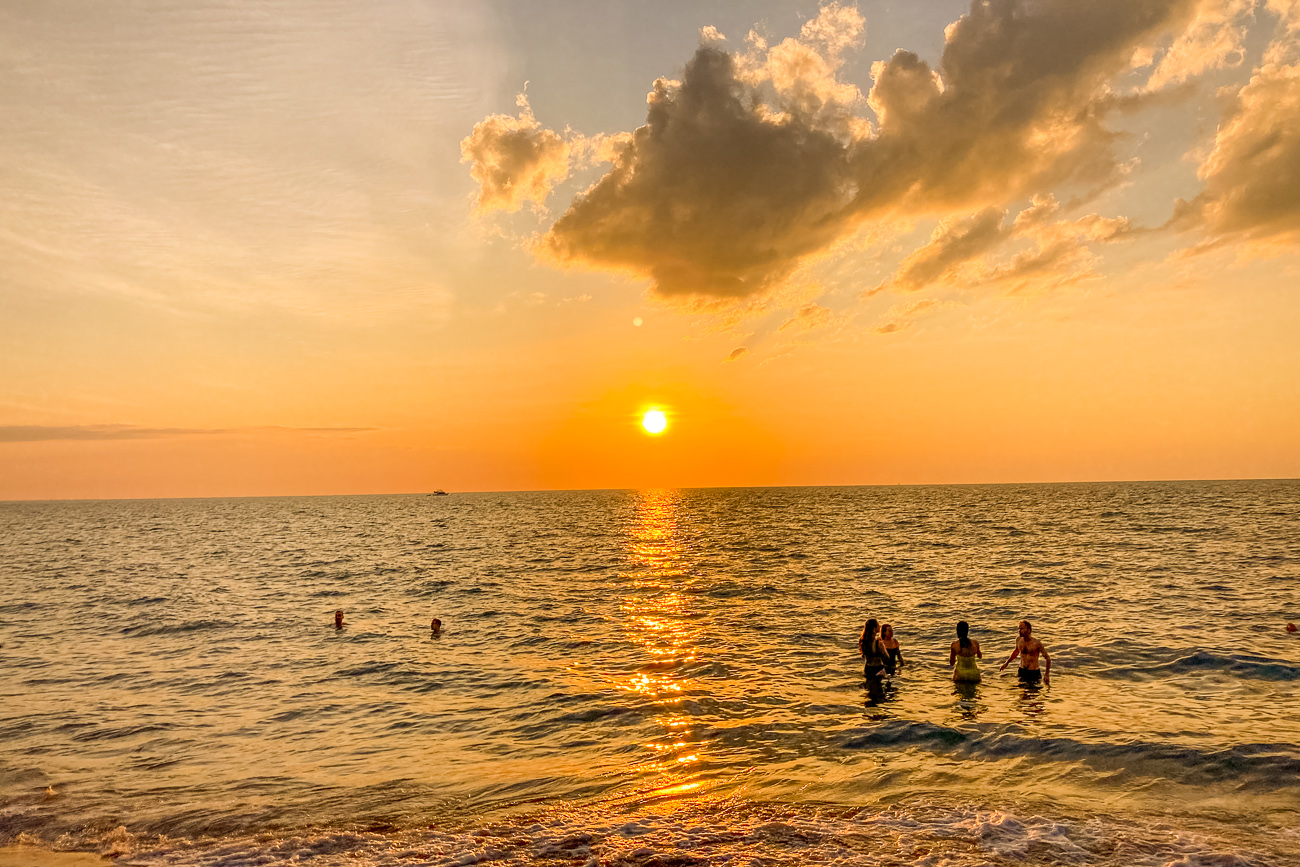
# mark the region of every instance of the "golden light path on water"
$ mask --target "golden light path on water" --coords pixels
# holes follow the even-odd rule
[[[700,761],[699,750],[688,750],[691,721],[678,711],[683,690],[693,686],[689,678],[673,677],[674,672],[696,660],[702,627],[691,620],[689,597],[680,590],[689,573],[685,546],[678,532],[678,497],[675,491],[647,490],[637,496],[632,521],[626,530],[628,553],[632,570],[620,574],[620,578],[631,581],[632,592],[624,595],[619,602],[622,626],[629,639],[643,648],[646,662],[620,685],[622,689],[643,695],[663,710],[654,719],[664,730],[663,736],[644,745],[653,753],[648,765],[660,773],[688,767]],[[661,794],[683,794],[700,788],[698,782],[687,782],[660,789]]]

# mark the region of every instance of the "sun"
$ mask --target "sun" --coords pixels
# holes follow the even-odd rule
[[[666,430],[668,423],[666,414],[661,410],[657,408],[653,408],[646,411],[641,421],[642,426],[646,432],[653,435],[657,435],[662,433]]]

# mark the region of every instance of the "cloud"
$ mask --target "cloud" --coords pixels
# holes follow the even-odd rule
[[[1205,185],[1204,191],[1191,202],[1180,202],[1171,221],[1177,227],[1203,226],[1212,235],[1205,247],[1233,239],[1288,243],[1300,233],[1300,56],[1300,3],[1277,7],[1282,14],[1279,36],[1266,48],[1265,61],[1231,102],[1219,126],[1213,148],[1197,170]]]
[[[996,237],[962,232],[991,231],[993,215],[1013,201],[1074,185],[1087,197],[1124,179],[1128,165],[1114,153],[1119,135],[1104,124],[1108,115],[1129,104],[1117,97],[1116,84],[1141,53],[1155,61],[1160,43],[1172,41],[1152,76],[1167,84],[1232,60],[1235,42],[1215,42],[1213,22],[1238,21],[1237,0],[979,0],[948,29],[937,69],[907,50],[874,65],[869,95],[840,79],[845,53],[860,44],[864,25],[858,10],[838,4],[827,5],[799,34],[771,46],[752,33],[745,51],[728,53],[710,29],[678,80],[658,79],[649,95],[646,124],[604,151],[613,165],[593,186],[578,195],[543,236],[537,250],[561,263],[648,276],[659,295],[733,299],[765,293],[868,221],[983,213],[982,226],[955,227],[950,244],[994,244]],[[540,156],[476,174],[489,201],[522,202],[521,187],[543,196],[562,172],[540,169]],[[529,156],[547,147],[558,154],[561,140],[527,114],[486,120],[530,143]],[[915,261],[918,282],[927,268],[943,270],[943,263]]]
[[[362,427],[266,427],[244,428],[155,428],[118,424],[61,426],[19,425],[0,426],[0,443],[58,441],[98,441],[166,438],[199,435],[214,435],[263,431],[272,431],[323,434],[343,434],[372,432],[379,429]]]
[[[474,125],[472,133],[461,142],[462,162],[469,162],[471,176],[481,185],[476,205],[481,214],[496,210],[517,212],[527,200],[541,207],[555,184],[567,177],[570,170],[570,145],[558,134],[541,126],[534,116],[525,94],[517,96],[518,116],[496,114]]]
[[[1192,0],[1098,0],[1084,4],[1067,0],[993,0],[973,3],[968,14],[947,28],[943,55],[937,73],[911,52],[899,51],[889,61],[875,64],[870,102],[880,118],[879,134],[859,153],[860,207],[870,210],[902,208],[914,213],[986,207],[1069,183],[1101,189],[1123,177],[1124,167],[1113,151],[1117,135],[1103,124],[1106,114],[1115,109],[1113,82],[1129,69],[1135,49],[1186,25],[1197,4]]]
[[[778,328],[778,331],[800,334],[829,324],[833,318],[833,313],[830,309],[814,303],[810,303],[796,310],[794,314]]]
[[[1090,214],[1072,221],[1055,219],[1062,209],[1053,196],[1038,196],[1008,224],[1006,211],[991,207],[967,217],[940,221],[928,243],[905,257],[891,278],[863,295],[869,297],[885,289],[914,293],[939,282],[964,288],[1010,283],[1012,292],[1041,291],[1095,275],[1096,258],[1089,245],[1124,240],[1140,232],[1125,217],[1111,218]],[[999,249],[1016,239],[1033,245],[1014,254],[1008,259],[998,260]]]
[[[889,310],[881,323],[871,330],[875,333],[884,335],[900,332],[911,327],[924,315],[944,309],[960,306],[953,302],[934,299],[922,299],[896,305]]]
[[[1245,52],[1246,23],[1252,15],[1255,4],[1254,0],[1203,0],[1190,24],[1170,45],[1154,70],[1145,87],[1150,92],[1182,83],[1209,70],[1238,66],[1244,61]]]
[[[941,221],[932,234],[930,242],[912,253],[904,259],[891,281],[878,287],[876,291],[887,286],[903,291],[917,291],[948,275],[965,263],[1002,244],[1011,235],[1012,227],[1002,225],[1007,212],[992,206],[974,215],[962,219]]]
[[[724,362],[734,362],[739,360],[747,355],[749,351],[746,347],[739,347],[732,350],[724,360]]]
[[[820,55],[821,65],[792,58],[780,65],[775,83],[770,69],[738,65],[736,57],[712,45],[703,45],[686,65],[682,82],[659,79],[650,95],[647,120],[617,157],[610,172],[576,200],[545,236],[545,247],[561,262],[629,271],[650,277],[662,295],[751,296],[786,278],[802,258],[826,248],[845,230],[845,213],[855,194],[848,153],[855,127],[842,90],[824,84],[831,61]]]

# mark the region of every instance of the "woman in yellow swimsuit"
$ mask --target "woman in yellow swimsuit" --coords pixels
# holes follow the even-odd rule
[[[983,657],[978,642],[968,637],[969,627],[965,621],[959,621],[956,627],[958,639],[951,644],[949,665],[954,665],[952,679],[956,682],[978,683],[981,678],[979,668],[976,659]]]

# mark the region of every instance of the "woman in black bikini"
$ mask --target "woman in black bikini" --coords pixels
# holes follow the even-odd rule
[[[860,652],[864,660],[864,676],[870,699],[874,702],[884,700],[883,678],[886,672],[888,653],[878,635],[878,622],[874,617],[865,622],[858,644]]]
[[[881,628],[881,643],[889,655],[885,663],[885,670],[890,675],[895,674],[896,670],[904,664],[904,660],[901,654],[900,644],[894,636],[894,630],[891,624],[884,624]]]

